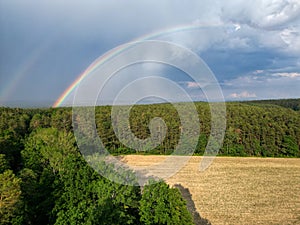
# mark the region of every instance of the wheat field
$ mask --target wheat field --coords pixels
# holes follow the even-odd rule
[[[201,173],[199,170],[199,164],[202,158],[194,155],[183,168],[173,176],[165,180],[172,186],[179,184],[190,191],[191,197],[200,216],[206,219],[212,224],[300,224],[300,159],[268,158],[217,157],[209,168]],[[137,166],[146,166],[154,164],[165,159],[166,156],[151,156],[129,155],[123,157],[123,161],[130,165]]]

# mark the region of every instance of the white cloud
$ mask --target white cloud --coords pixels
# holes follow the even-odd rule
[[[252,73],[254,74],[257,75],[255,74],[260,74],[264,72],[264,70],[256,70]]]
[[[227,42],[230,43],[235,38],[244,41],[244,47],[250,47],[250,49],[255,49],[268,48],[276,51],[280,51],[290,55],[300,55],[300,1],[296,0],[263,0],[265,1],[257,0],[250,1],[238,0],[230,0],[222,2],[220,15],[224,24],[228,24],[231,22],[234,26],[236,32],[231,32],[228,36]],[[235,48],[239,48],[238,43]]]
[[[222,8],[222,18],[225,20],[233,21],[240,24],[246,24],[250,26],[259,28],[268,29],[276,29],[289,23],[299,18],[300,10],[300,2],[297,0],[263,0],[265,1],[257,0],[250,1],[238,0],[231,0],[223,3]]]
[[[300,73],[290,73],[286,72],[278,73],[270,73],[267,71],[264,73],[259,74],[259,76],[253,75],[249,75],[241,76],[237,78],[229,80],[222,84],[222,88],[225,96],[230,99],[243,98],[300,98]]]
[[[232,93],[228,96],[231,98],[253,98],[257,97],[255,93],[250,93],[246,91],[244,91],[240,93]]]
[[[296,27],[295,25],[294,27],[292,27],[282,30],[279,35],[283,41],[287,46],[285,49],[285,52],[289,53],[287,54],[294,53],[299,56],[300,52],[300,26]],[[299,22],[300,24],[300,21]]]
[[[200,83],[193,81],[178,81],[180,82],[176,82],[184,88],[192,90],[197,90],[195,89],[199,90],[200,89],[208,86],[208,82]]]
[[[238,24],[234,24],[235,27],[235,31],[237,31],[241,29],[241,25],[237,23]]]
[[[276,73],[272,74],[273,76],[280,77],[284,77],[293,78],[300,77],[300,73],[294,72],[289,73],[285,72],[281,73]]]
[[[200,84],[196,82],[187,82],[186,84],[188,88],[197,88],[201,87],[201,84]]]

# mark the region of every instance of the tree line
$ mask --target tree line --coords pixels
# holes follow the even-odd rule
[[[222,156],[242,156],[275,157],[299,157],[300,137],[300,117],[299,112],[292,109],[279,106],[276,104],[252,104],[248,102],[240,103],[234,102],[226,103],[226,128],[223,145],[218,153]],[[137,138],[144,139],[151,136],[149,126],[151,119],[158,117],[162,118],[167,126],[166,135],[161,144],[149,151],[139,151],[127,147],[126,143],[120,142],[114,131],[113,125],[116,121],[112,120],[110,115],[111,111],[111,106],[106,106],[96,108],[96,121],[98,133],[106,148],[113,154],[131,154],[135,153],[148,154],[168,154],[172,153],[180,141],[182,129],[180,122],[180,118],[174,107],[170,104],[158,104],[154,105],[138,105],[133,107],[130,113],[130,129]],[[197,145],[193,154],[202,155],[206,149],[207,144],[210,136],[211,128],[210,107],[208,103],[200,102],[195,104],[198,112],[200,124],[200,133]],[[122,140],[126,140],[127,132],[119,131],[119,136],[123,135]],[[189,141],[185,139],[187,149],[189,146]],[[189,119],[188,111],[185,116]],[[195,123],[191,119],[189,123]]]

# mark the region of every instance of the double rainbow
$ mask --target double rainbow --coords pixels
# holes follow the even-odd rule
[[[117,47],[109,51],[100,57],[95,60],[84,72],[80,74],[76,80],[67,88],[55,102],[52,107],[60,107],[68,96],[72,93],[84,78],[86,77],[100,65],[104,63],[110,59],[114,57],[128,48],[128,44],[124,44]],[[165,36],[176,33],[186,31],[198,30],[202,28],[214,27],[218,25],[215,25],[206,26],[194,24],[196,25],[192,25],[188,24],[190,25],[183,25],[167,29],[164,29],[149,33],[138,38],[133,40],[133,42],[148,40],[153,40],[161,36]]]

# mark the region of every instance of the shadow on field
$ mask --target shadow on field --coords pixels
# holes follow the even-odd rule
[[[181,193],[183,198],[187,201],[187,207],[191,214],[192,214],[194,221],[196,225],[211,225],[211,224],[207,219],[203,218],[202,219],[199,213],[198,213],[194,203],[192,199],[192,196],[188,188],[183,187],[181,184],[175,184],[174,187],[178,188]]]

